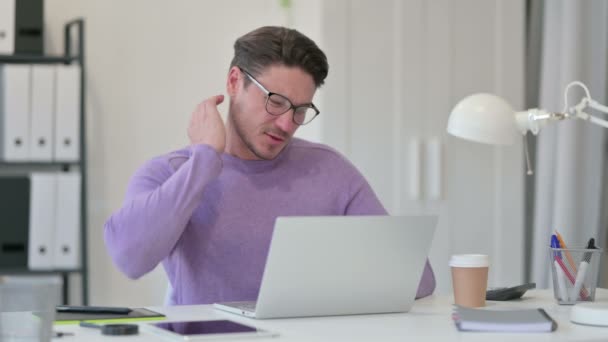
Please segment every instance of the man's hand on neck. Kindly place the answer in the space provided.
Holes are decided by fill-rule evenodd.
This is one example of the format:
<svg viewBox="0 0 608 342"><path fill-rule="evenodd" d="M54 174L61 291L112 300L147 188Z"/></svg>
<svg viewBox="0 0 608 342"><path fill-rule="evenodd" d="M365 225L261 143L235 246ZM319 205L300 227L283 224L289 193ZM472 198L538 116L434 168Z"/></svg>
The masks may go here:
<svg viewBox="0 0 608 342"><path fill-rule="evenodd" d="M224 101L224 95L216 95L205 100L197 106L192 114L188 130L188 136L192 145L201 144L205 144L209 145L213 148L220 154L224 153L226 146L226 128L218 110L217 106Z"/></svg>

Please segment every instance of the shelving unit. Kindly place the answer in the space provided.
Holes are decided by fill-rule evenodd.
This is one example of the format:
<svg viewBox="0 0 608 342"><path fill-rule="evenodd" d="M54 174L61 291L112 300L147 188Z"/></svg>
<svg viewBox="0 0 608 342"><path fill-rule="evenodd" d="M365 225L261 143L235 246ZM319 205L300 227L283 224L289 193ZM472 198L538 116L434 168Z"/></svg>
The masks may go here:
<svg viewBox="0 0 608 342"><path fill-rule="evenodd" d="M60 274L63 279L63 303L67 304L69 297L69 275L76 273L81 274L82 292L82 305L88 305L88 295L87 240L87 201L86 136L86 123L85 72L85 44L84 39L85 25L83 19L77 19L64 24L64 54L59 56L47 55L0 55L0 64L78 64L80 68L80 115L79 138L80 153L78 162L0 162L0 171L17 172L26 174L32 171L62 172L77 169L81 176L80 200L80 267L76 269L56 269L40 271L23 268L0 268L0 274ZM77 42L76 47L73 46L73 42Z"/></svg>

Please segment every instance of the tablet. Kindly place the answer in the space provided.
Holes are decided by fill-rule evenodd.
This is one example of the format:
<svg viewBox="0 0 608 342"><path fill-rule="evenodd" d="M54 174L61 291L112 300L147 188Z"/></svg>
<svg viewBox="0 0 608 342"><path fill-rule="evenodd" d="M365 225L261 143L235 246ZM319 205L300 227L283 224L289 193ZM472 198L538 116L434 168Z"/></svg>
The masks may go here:
<svg viewBox="0 0 608 342"><path fill-rule="evenodd" d="M239 323L229 320L206 320L202 321L185 321L171 322L153 323L143 324L145 330L165 336L176 340L187 341L191 341L206 340L224 338L265 337L269 337L278 336L278 334Z"/></svg>

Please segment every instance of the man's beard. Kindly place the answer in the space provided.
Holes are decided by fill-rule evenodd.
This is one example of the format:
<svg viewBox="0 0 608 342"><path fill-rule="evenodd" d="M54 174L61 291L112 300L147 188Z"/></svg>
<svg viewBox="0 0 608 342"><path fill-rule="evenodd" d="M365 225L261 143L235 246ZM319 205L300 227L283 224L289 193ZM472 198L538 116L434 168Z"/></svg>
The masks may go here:
<svg viewBox="0 0 608 342"><path fill-rule="evenodd" d="M264 155L261 151L257 150L253 143L246 134L246 130L245 125L240 119L243 115L247 115L241 110L240 106L236 102L231 100L229 104L228 114L228 118L233 126L235 131L239 138L247 148L250 151L257 157L263 160L271 160L277 157L280 151L275 155L271 156ZM278 132L275 130L267 130L280 137L285 139L285 141L289 141L289 135L282 131Z"/></svg>

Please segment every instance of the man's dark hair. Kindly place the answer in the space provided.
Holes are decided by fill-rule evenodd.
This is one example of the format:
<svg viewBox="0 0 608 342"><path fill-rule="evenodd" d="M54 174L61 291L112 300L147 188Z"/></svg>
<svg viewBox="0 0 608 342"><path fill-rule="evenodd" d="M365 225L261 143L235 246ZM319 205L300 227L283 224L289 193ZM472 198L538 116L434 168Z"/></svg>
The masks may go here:
<svg viewBox="0 0 608 342"><path fill-rule="evenodd" d="M328 64L326 56L311 39L296 30L283 27L265 26L250 32L237 39L234 45L234 57L230 65L239 67L255 76L259 75L265 67L278 64L290 67L299 67L312 76L317 88L323 84L328 72Z"/></svg>

